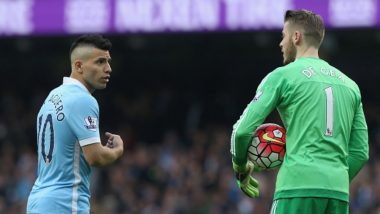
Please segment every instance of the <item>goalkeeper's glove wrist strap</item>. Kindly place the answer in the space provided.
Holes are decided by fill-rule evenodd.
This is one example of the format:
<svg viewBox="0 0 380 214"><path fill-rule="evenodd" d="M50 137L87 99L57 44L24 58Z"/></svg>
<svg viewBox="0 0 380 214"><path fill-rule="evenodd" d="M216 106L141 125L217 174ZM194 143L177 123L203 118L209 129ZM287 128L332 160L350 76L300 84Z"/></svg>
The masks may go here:
<svg viewBox="0 0 380 214"><path fill-rule="evenodd" d="M245 173L247 170L246 164L242 165L240 165L236 164L233 160L232 162L233 164L233 168L235 172L240 173Z"/></svg>

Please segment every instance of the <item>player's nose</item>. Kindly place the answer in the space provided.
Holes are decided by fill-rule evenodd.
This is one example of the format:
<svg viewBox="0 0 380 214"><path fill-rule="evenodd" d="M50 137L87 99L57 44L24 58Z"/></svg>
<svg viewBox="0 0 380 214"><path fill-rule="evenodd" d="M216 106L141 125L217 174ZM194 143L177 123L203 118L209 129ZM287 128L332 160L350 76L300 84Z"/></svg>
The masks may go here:
<svg viewBox="0 0 380 214"><path fill-rule="evenodd" d="M285 52L283 50L283 46L282 41L279 45L279 46L281 50L281 52Z"/></svg>
<svg viewBox="0 0 380 214"><path fill-rule="evenodd" d="M112 72L112 68L111 68L110 64L107 63L107 66L105 68L105 72L107 73L111 73Z"/></svg>

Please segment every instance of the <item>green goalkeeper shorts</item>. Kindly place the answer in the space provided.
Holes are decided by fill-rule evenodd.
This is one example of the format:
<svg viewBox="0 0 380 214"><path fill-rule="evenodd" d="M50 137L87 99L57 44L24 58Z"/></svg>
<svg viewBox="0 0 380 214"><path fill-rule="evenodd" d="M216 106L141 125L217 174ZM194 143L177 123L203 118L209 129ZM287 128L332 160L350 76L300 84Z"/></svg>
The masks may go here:
<svg viewBox="0 0 380 214"><path fill-rule="evenodd" d="M308 197L303 198L299 197L300 198L285 198L274 200L272 206L270 214L349 214L349 203L341 200L329 198Z"/></svg>

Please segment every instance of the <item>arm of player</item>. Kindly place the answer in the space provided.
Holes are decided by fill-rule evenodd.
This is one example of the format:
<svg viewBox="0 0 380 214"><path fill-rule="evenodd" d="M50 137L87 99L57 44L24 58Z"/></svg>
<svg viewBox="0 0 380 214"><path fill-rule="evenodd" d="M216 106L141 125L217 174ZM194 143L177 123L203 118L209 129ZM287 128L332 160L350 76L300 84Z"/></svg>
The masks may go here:
<svg viewBox="0 0 380 214"><path fill-rule="evenodd" d="M233 127L233 131L231 137L231 148L230 148L234 164L235 163L238 167L245 167L247 160L247 151L250 144L252 140L253 134L257 127L263 123L268 115L273 111L280 102L282 94L286 85L285 78L275 70L266 76L259 85L254 98L247 106L243 113Z"/></svg>
<svg viewBox="0 0 380 214"><path fill-rule="evenodd" d="M106 145L104 146L100 143L96 143L87 145L82 147L83 152L86 160L91 166L104 166L108 165L112 163L120 157L123 153L123 142L120 136L106 132L105 134L108 139Z"/></svg>
<svg viewBox="0 0 380 214"><path fill-rule="evenodd" d="M284 78L276 72L272 72L265 77L260 84L253 99L248 105L238 120L233 127L233 131L231 137L231 149L233 168L236 175L238 187L249 197L259 197L259 184L252 176L253 171L259 171L251 161L247 161L247 150L252 140L253 134L257 127L263 123L266 118L274 109L279 104L283 91L283 87L285 87Z"/></svg>
<svg viewBox="0 0 380 214"><path fill-rule="evenodd" d="M348 158L349 175L350 183L367 161L369 157L368 135L368 131L363 110L361 103L355 115L351 132L348 151L349 151Z"/></svg>

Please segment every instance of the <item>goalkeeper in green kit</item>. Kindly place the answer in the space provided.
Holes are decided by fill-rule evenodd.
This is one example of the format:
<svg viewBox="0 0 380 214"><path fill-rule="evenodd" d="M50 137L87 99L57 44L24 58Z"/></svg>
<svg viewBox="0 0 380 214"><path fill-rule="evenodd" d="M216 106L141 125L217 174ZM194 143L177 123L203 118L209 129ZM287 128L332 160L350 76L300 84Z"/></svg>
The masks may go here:
<svg viewBox="0 0 380 214"><path fill-rule="evenodd" d="M236 174L238 186L248 197L259 197L259 184L254 178L255 165L247 160L247 150L252 140L252 135L256 128L263 123L268 116L276 107L287 131L286 153L283 163L277 175L275 193L271 213L282 214L292 214L296 213L315 214L326 213L337 214L349 212L349 185L352 180L368 160L368 132L362 106L360 90L354 81L349 78L343 73L323 60L319 58L318 51L323 39L325 30L322 18L318 15L306 10L288 10L285 14L281 45L285 66L277 68L266 76L258 86L255 97L248 105L239 119L234 126L231 138L231 148L233 167Z"/></svg>

